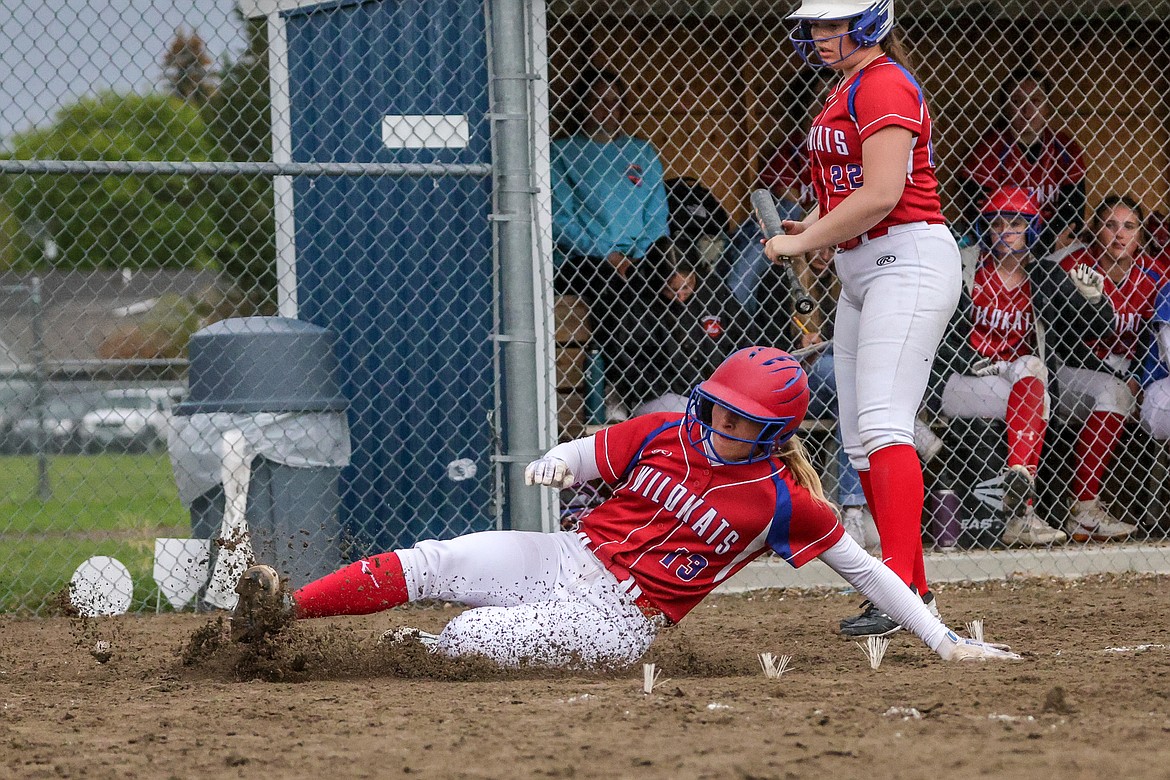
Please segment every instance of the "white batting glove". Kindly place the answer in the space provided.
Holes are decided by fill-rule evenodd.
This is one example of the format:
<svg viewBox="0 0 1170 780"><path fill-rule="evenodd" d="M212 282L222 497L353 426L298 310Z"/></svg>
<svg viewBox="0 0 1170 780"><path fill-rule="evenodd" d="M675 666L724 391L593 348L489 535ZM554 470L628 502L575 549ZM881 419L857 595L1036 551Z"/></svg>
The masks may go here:
<svg viewBox="0 0 1170 780"><path fill-rule="evenodd" d="M1070 271L1069 275L1080 294L1091 304L1097 304L1104 295L1104 276L1099 272L1085 264L1080 264Z"/></svg>
<svg viewBox="0 0 1170 780"><path fill-rule="evenodd" d="M946 636L947 642L939 651L944 660L951 661L1009 661L1022 660L1022 656L1011 651L1007 645L979 642L973 639L958 636L949 630Z"/></svg>
<svg viewBox="0 0 1170 780"><path fill-rule="evenodd" d="M525 470L525 485L539 485L560 488L566 488L574 484L575 476L564 461L556 458L546 456L530 463Z"/></svg>
<svg viewBox="0 0 1170 780"><path fill-rule="evenodd" d="M972 362L970 369L972 375L978 377L995 376L1000 374L1009 364L1005 361L995 361L989 358L980 358Z"/></svg>

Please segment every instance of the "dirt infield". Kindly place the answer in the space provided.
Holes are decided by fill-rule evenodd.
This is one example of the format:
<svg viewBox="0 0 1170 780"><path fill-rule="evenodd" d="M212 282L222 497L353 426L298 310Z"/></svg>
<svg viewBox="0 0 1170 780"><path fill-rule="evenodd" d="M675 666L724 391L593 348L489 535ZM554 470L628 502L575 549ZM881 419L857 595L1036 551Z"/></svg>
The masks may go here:
<svg viewBox="0 0 1170 780"><path fill-rule="evenodd" d="M989 639L1011 643L1027 660L1014 664L944 664L911 636L896 636L879 670L871 670L857 646L830 633L833 623L856 607L856 595L766 592L707 600L685 622L660 637L646 660L659 664L664 676L650 696L642 693L642 668L606 675L499 672L479 663L439 661L416 646L379 647L374 640L384 629L405 624L437 631L454 612L448 608L403 608L372 617L298 623L282 646L254 653L224 642L220 625L206 615L169 615L93 620L0 618L0 775L7 777L441 777L445 778L550 777L795 778L824 777L1166 778L1170 769L1170 578L1131 576L1066 582L1031 580L939 589L940 606L952 626L983 617ZM755 656L759 651L793 655L793 666L778 682L764 679ZM109 641L109 661L99 664L93 646Z"/></svg>

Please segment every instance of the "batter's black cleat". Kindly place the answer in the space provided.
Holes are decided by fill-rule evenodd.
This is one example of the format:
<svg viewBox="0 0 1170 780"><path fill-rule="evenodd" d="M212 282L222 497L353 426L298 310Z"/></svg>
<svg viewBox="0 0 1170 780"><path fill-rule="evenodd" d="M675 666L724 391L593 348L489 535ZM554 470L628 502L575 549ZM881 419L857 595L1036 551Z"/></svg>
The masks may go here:
<svg viewBox="0 0 1170 780"><path fill-rule="evenodd" d="M280 592L280 577L275 569L268 565L258 564L248 568L237 583L235 590L239 597L231 619L231 636L233 641L251 643L278 629L287 621L280 619L285 611Z"/></svg>
<svg viewBox="0 0 1170 780"><path fill-rule="evenodd" d="M864 638L873 636L878 637L888 636L901 630L901 626L870 601L863 601L861 614L851 618L847 618L840 621L840 633L846 636ZM925 606L935 617L939 616L937 604L933 593L928 590L922 598Z"/></svg>
<svg viewBox="0 0 1170 780"><path fill-rule="evenodd" d="M901 630L901 626L884 613L870 601L866 600L862 604L862 611L860 615L840 620L840 634L852 637L888 636Z"/></svg>

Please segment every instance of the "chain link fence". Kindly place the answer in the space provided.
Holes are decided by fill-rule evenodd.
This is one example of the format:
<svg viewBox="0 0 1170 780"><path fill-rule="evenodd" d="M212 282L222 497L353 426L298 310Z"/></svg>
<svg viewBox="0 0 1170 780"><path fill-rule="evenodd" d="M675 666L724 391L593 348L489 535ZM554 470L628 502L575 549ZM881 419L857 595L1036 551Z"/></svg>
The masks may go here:
<svg viewBox="0 0 1170 780"><path fill-rule="evenodd" d="M517 3L532 34L520 43L521 71L502 72L506 3L303 3L281 0L48 4L12 1L0 35L3 63L0 183L0 611L41 611L53 604L83 561L106 555L131 609L191 608L216 560L220 523L240 486L181 497L173 469L176 404L188 397L190 336L214 323L253 316L298 318L330 330L347 407L349 458L312 461L319 486L337 476L331 551L339 560L432 536L519 525L514 465L545 439L542 417L563 441L648 409L681 409L689 389L736 346L763 342L801 353L814 383L814 402L803 434L853 533L875 548L859 486L838 442L831 357L835 283L831 253L794 261L818 308L797 316L783 275L763 258L747 195L764 186L790 218L814 207L803 137L830 84L829 74L801 66L788 40L787 4L648 2L623 7L587 2ZM940 351L918 429L929 494L923 541L957 559L1006 548L1038 549L1058 572L1077 572L1077 553L1106 542L1057 540L1091 510L1110 547L1156 557L1169 530L1166 441L1170 436L1164 273L1170 262L1169 4L1158 0L1060 3L899 2L896 11L932 114L944 211L963 249L967 294ZM1023 269L995 260L984 204L1014 186L1025 190L1030 257ZM1005 533L1004 482L1022 453L1038 451L1032 534ZM287 515L313 496L275 498L285 462L243 486L248 506L284 502ZM1014 412L1029 377L1046 380L1049 413L1043 424ZM1068 270L1084 264L1103 273L1101 302L1077 291ZM564 523L605 495L590 485L562 495ZM1053 305L1035 303L1040 270L1069 294ZM508 372L535 342L535 376ZM520 136L528 170L501 165ZM513 310L534 300L535 337ZM527 124L519 136L501 131L520 114ZM517 388L537 385L535 411ZM506 271L515 261L531 269L526 280ZM518 417L537 426L516 435Z"/></svg>

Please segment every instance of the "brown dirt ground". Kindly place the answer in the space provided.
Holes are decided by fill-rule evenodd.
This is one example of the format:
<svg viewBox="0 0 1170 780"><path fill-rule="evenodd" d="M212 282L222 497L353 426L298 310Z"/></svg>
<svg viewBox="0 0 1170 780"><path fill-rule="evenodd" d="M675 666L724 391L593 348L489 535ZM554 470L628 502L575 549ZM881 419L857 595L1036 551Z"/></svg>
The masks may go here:
<svg viewBox="0 0 1170 780"><path fill-rule="evenodd" d="M214 616L188 614L95 619L0 617L0 777L28 777L555 777L788 778L830 777L969 778L1166 778L1170 769L1170 577L1104 576L1079 581L1027 580L939 588L939 602L952 625L983 617L989 639L1009 643L1026 657L1016 664L945 664L909 635L896 636L880 669L872 671L857 647L830 632L837 619L855 610L856 594L772 592L710 598L681 625L663 634L648 655L670 679L644 695L641 667L613 674L501 673L480 663L440 661L415 647L378 647L374 640L386 628L407 624L437 631L453 613L451 607L408 607L373 616L297 623L282 642L253 651L226 642ZM793 655L793 667L778 681L765 680L758 667L758 652ZM111 659L100 664L91 652L97 640L110 642Z"/></svg>

